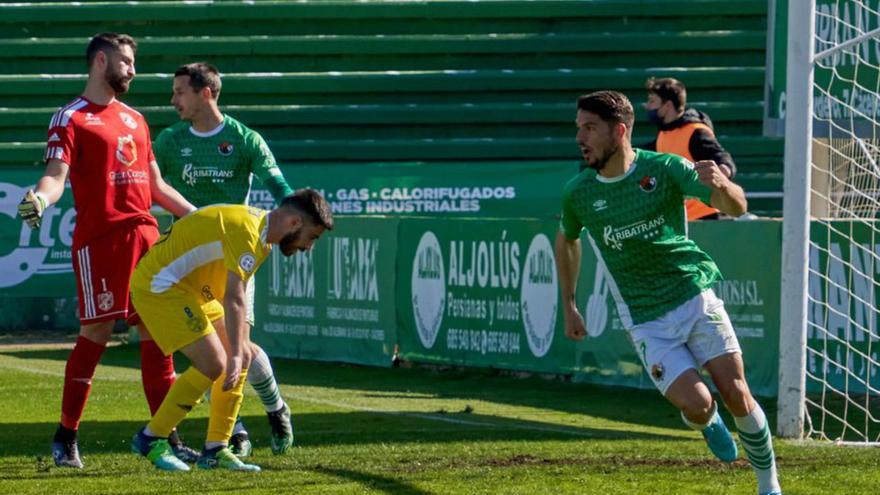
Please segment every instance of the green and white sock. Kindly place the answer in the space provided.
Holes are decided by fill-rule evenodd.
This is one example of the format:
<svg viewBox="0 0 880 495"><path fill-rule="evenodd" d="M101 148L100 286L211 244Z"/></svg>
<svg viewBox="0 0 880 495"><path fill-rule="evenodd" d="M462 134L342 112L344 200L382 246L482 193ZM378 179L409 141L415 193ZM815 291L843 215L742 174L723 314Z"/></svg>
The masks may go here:
<svg viewBox="0 0 880 495"><path fill-rule="evenodd" d="M275 412L282 408L284 404L280 394L269 359L261 347L257 347L258 351L254 357L248 370L247 380L258 394L264 406L266 412Z"/></svg>
<svg viewBox="0 0 880 495"><path fill-rule="evenodd" d="M739 436L748 458L757 477L759 493L766 493L780 490L771 436L765 415L758 403L748 416L740 417L734 417Z"/></svg>

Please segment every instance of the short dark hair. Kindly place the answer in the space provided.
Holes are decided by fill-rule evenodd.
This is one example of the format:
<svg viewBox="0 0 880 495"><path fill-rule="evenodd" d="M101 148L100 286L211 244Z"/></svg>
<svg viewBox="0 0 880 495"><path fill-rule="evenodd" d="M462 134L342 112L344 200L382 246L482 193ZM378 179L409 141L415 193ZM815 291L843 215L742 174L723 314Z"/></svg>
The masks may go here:
<svg viewBox="0 0 880 495"><path fill-rule="evenodd" d="M649 78L646 83L646 88L649 93L655 94L664 102L668 101L672 102L677 112L683 111L687 102L687 93L685 85L676 79L672 78Z"/></svg>
<svg viewBox="0 0 880 495"><path fill-rule="evenodd" d="M174 72L174 77L183 76L189 76L189 85L197 92L206 87L210 88L212 98L217 99L220 93L222 85L220 75L218 69L214 66L206 62L195 62L182 65Z"/></svg>
<svg viewBox="0 0 880 495"><path fill-rule="evenodd" d="M330 205L320 193L313 189L307 188L298 190L294 193L287 196L281 202L281 207L292 209L305 217L304 220L309 220L312 224L321 226L328 230L332 230L334 226L334 221Z"/></svg>
<svg viewBox="0 0 880 495"><path fill-rule="evenodd" d="M603 90L580 96L577 102L577 109L596 114L601 119L606 122L615 123L623 123L628 129L632 129L634 121L634 111L631 103L625 95L616 91L611 91Z"/></svg>
<svg viewBox="0 0 880 495"><path fill-rule="evenodd" d="M133 53L137 52L137 44L133 38L126 34L121 34L110 32L98 34L92 37L87 47L86 53L87 63L90 68L98 52L103 52L108 55L112 52L119 52L122 45L127 45L131 47Z"/></svg>

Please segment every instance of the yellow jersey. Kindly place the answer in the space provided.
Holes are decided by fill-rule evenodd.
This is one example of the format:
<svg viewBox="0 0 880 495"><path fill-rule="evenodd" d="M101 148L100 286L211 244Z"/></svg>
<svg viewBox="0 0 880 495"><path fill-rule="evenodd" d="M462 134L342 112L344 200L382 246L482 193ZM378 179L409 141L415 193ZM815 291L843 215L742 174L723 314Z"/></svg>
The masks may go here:
<svg viewBox="0 0 880 495"><path fill-rule="evenodd" d="M268 226L268 211L244 205L213 205L196 210L177 221L164 233L137 265L133 274L131 284L132 289L159 295L173 289L196 295L203 303L216 299L221 302L224 298L228 272L237 273L245 282L251 277L269 254L271 247L266 241Z"/></svg>

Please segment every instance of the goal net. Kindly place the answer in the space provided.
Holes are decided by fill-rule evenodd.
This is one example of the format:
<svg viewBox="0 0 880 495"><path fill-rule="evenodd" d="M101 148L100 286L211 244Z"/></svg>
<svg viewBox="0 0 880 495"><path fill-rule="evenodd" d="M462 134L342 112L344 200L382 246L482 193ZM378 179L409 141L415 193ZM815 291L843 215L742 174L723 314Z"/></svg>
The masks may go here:
<svg viewBox="0 0 880 495"><path fill-rule="evenodd" d="M810 152L807 202L806 253L806 331L803 364L803 417L802 436L810 438L865 445L880 444L880 332L878 328L880 279L880 120L880 0L818 0L815 6L812 39L812 130L807 142Z"/></svg>

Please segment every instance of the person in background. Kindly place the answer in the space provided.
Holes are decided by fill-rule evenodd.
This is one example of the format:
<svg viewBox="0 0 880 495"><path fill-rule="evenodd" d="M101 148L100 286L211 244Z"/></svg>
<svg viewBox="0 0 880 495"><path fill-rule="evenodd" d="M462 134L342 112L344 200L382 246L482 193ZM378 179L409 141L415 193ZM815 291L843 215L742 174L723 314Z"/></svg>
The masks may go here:
<svg viewBox="0 0 880 495"><path fill-rule="evenodd" d="M708 115L698 110L687 107L687 92L684 84L673 78L651 78L645 83L648 94L645 105L648 121L658 127L658 133L656 139L650 143L638 147L646 150L679 155L695 163L702 160L711 160L718 164L722 173L731 180L736 176L736 166L730 154L721 145L715 137L712 123ZM685 201L688 221L719 219L722 215L719 210L695 198L690 198Z"/></svg>

